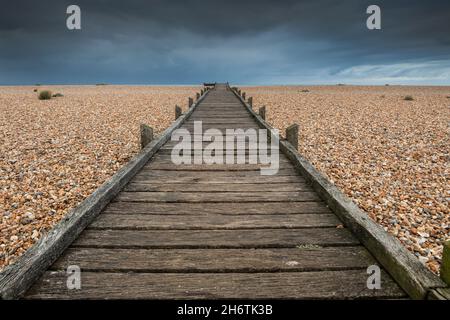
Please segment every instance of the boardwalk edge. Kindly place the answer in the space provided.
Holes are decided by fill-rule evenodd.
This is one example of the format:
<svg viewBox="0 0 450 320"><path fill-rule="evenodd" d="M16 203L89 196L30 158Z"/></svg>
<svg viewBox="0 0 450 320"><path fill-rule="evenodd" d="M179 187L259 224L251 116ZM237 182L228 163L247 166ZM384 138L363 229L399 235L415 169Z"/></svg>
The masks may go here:
<svg viewBox="0 0 450 320"><path fill-rule="evenodd" d="M295 167L311 184L313 188L344 224L353 233L410 297L414 299L427 299L430 292L435 291L434 289L445 288L446 284L437 276L429 270L393 236L387 232L378 224L369 218L367 214L362 210L313 166L308 160L301 156L295 148L286 141L280 139L280 149L292 162ZM242 103L255 119L260 127L269 130L274 129L262 119L235 90L231 90Z"/></svg>
<svg viewBox="0 0 450 320"><path fill-rule="evenodd" d="M158 137L145 147L116 173L78 206L72 210L44 236L29 249L14 263L6 267L0 274L0 299L16 299L21 297L31 286L59 257L65 250L96 217L163 145L170 139L172 132L183 124L208 94L210 90L207 90L192 106Z"/></svg>

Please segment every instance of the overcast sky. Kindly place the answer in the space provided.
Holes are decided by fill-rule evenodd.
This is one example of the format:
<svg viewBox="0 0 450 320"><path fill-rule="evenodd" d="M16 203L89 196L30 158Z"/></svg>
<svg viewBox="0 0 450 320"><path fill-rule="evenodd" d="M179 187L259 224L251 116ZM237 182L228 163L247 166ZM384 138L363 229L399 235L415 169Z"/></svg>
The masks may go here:
<svg viewBox="0 0 450 320"><path fill-rule="evenodd" d="M325 84L345 83L366 84L439 84L450 85L450 0L393 0L387 1L341 0L252 1L238 0L213 1L163 0L156 1L114 0L73 0L69 1L27 0L2 1L0 16L0 84L84 84L97 83L140 84L195 84L207 81L226 81L239 84ZM372 4L380 5L382 12L382 30L368 30L366 26L366 8ZM71 31L66 28L66 7L76 3L81 9L81 31Z"/></svg>

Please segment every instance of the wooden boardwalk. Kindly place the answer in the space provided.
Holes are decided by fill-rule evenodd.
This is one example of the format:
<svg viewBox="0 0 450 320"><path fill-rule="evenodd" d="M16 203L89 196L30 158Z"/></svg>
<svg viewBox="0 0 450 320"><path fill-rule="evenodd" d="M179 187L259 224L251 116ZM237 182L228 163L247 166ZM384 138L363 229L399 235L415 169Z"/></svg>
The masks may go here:
<svg viewBox="0 0 450 320"><path fill-rule="evenodd" d="M381 273L381 290L367 289L367 266L378 264L371 255L328 208L284 155L280 153L280 171L274 176L261 176L258 165L173 165L170 154L175 142L168 141L106 208L27 293L25 298L72 298L143 299L174 298L178 299L205 298L304 298L321 299L374 298L402 298L406 295L386 272ZM224 85L217 85L198 106L182 127L192 130L194 121L201 120L204 128L258 128L257 124L234 94ZM81 290L68 290L66 268L74 264L81 268Z"/></svg>

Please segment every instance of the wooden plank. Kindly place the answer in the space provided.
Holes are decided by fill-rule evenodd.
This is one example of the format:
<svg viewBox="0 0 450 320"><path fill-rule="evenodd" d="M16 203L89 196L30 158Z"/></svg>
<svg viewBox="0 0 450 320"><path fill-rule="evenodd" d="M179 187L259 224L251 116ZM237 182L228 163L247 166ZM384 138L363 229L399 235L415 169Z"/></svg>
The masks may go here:
<svg viewBox="0 0 450 320"><path fill-rule="evenodd" d="M316 201L320 200L315 192L231 192L227 192L223 193L219 192L120 192L113 201L140 202L223 202L286 202Z"/></svg>
<svg viewBox="0 0 450 320"><path fill-rule="evenodd" d="M213 128L218 129L229 129L240 128L247 129L249 128L258 129L258 128L257 124L253 121L249 120L244 120L246 121L238 121L240 122L232 121L222 122L206 121L202 121L202 129L205 129L204 130ZM191 129L194 128L194 122L184 123L183 128Z"/></svg>
<svg viewBox="0 0 450 320"><path fill-rule="evenodd" d="M368 290L367 285L367 275L365 270L345 270L343 271L256 273L120 273L82 272L82 290L68 290L66 286L67 275L64 271L56 272L48 272L27 295L27 299L99 299L103 298L114 299L132 298L137 299L216 299L220 298L231 299L339 299L362 298L403 298L404 294L386 273L382 272L383 285L380 290Z"/></svg>
<svg viewBox="0 0 450 320"><path fill-rule="evenodd" d="M258 125L249 123L248 124L238 123L223 123L211 124L204 123L202 126L203 133L205 130L212 129L217 129L221 130L232 129L247 129L251 128L254 129L258 129ZM184 129L188 129L186 130L192 131L194 127L193 124L187 124L182 127Z"/></svg>
<svg viewBox="0 0 450 320"><path fill-rule="evenodd" d="M236 119L243 120L241 119L247 120L252 119L249 113L244 111L245 112L234 111L226 112L221 111L217 112L195 112L190 119L194 121L196 120L211 119Z"/></svg>
<svg viewBox="0 0 450 320"><path fill-rule="evenodd" d="M443 248L441 264L440 269L440 277L449 287L450 285L450 240L446 240L448 241L443 241Z"/></svg>
<svg viewBox="0 0 450 320"><path fill-rule="evenodd" d="M145 167L151 167L151 164L168 164L177 165L172 162L172 156L169 152L169 154L159 154L152 158L151 162ZM250 164L255 161L247 155L244 156L242 160L236 157L236 155L229 161L229 165L234 165L238 163L237 159L244 164ZM289 160L283 157L278 158L278 163L285 166L289 165L292 167ZM196 150L196 152L190 152L190 156L192 157L192 163L194 158L193 158L195 154L200 155L202 151ZM224 150L224 154L220 157L223 159L223 164L227 164L226 154ZM256 164L263 165L267 166L267 164L262 163L255 155L256 159ZM208 165L202 157L202 164Z"/></svg>
<svg viewBox="0 0 450 320"><path fill-rule="evenodd" d="M263 183L255 184L245 183L223 184L211 183L213 184L205 183L152 183L151 181L147 183L132 182L123 191L136 192L246 192L250 191L255 192L303 191L311 191L311 187L304 183L282 183L274 185L274 184Z"/></svg>
<svg viewBox="0 0 450 320"><path fill-rule="evenodd" d="M175 172L179 172L181 176L169 175L167 178L161 175L156 175L149 172L143 173L133 179L133 183L140 183L151 184L155 183L164 184L162 183L171 184L185 183L194 184L224 184L228 183L239 184L245 184L249 183L256 184L276 184L297 182L302 183L306 181L302 177L291 175L292 176L277 175L273 176L249 175L231 176L233 175L223 175L224 172L216 171L210 178L202 176L200 177L195 177L197 172L167 171L171 173ZM244 171L238 171L238 173L242 173ZM215 173L221 173L218 175Z"/></svg>
<svg viewBox="0 0 450 320"><path fill-rule="evenodd" d="M153 168L152 165L160 164L178 166L194 165L199 166L201 165L206 166L210 166L227 165L231 166L242 165L250 165L269 166L270 164L266 164L261 162L260 160L256 159L256 163L251 163L255 161L256 155L249 156L246 151L253 152L257 150L239 150L239 153L241 160L242 163L237 163L236 158L236 150L234 150L234 158L232 158L227 162L226 158L226 154L220 155L220 160L222 160L222 163L215 163L211 164L205 163L205 157L201 157L202 149L191 150L191 154L188 153L187 156L189 156L187 163L177 164L173 163L171 156L171 149L164 149L165 154L161 154L154 157L154 162L153 160L149 162L142 168L148 170ZM279 170L288 169L295 169L289 160L281 158L279 158L278 167L279 165ZM202 163L194 164L194 159L199 162L202 161ZM273 166L276 166L275 159L271 162L273 162ZM198 154L198 157L195 159L193 154ZM179 156L183 156L182 152ZM250 162L250 158L252 158L252 162ZM153 169L155 170L161 170L159 169ZM244 154L240 154L241 152Z"/></svg>
<svg viewBox="0 0 450 320"><path fill-rule="evenodd" d="M364 247L357 246L355 247L294 248L260 249L99 249L85 248L70 249L52 266L50 270L66 270L69 265L78 265L84 272L89 271L156 272L245 272L310 271L341 270L348 269L365 268L376 263Z"/></svg>
<svg viewBox="0 0 450 320"><path fill-rule="evenodd" d="M231 110L226 111L222 110L223 111L196 111L193 117L195 116L195 118L190 118L192 119L213 118L220 118L218 117L227 118L242 118L251 119L251 117L249 113L245 111Z"/></svg>
<svg viewBox="0 0 450 320"><path fill-rule="evenodd" d="M450 288L435 288L437 289L432 289L428 292L427 299L428 300L441 300L445 301L446 300L450 300Z"/></svg>
<svg viewBox="0 0 450 320"><path fill-rule="evenodd" d="M238 150L248 158L249 155L257 155L259 154L259 150L255 148L251 149L246 149L242 148L238 149L236 147L233 151L234 155L236 155ZM169 157L171 156L173 147L168 146L160 149L155 157L155 159L160 156L163 157ZM188 149L190 153L190 155L194 156L195 155L203 155L203 150L205 149L195 149L191 148L193 149ZM271 151L267 149L267 155L269 156L271 155ZM285 159L283 155L279 155L279 159ZM225 155L226 154L226 150L224 150ZM180 153L183 154L182 150Z"/></svg>
<svg viewBox="0 0 450 320"><path fill-rule="evenodd" d="M92 229L131 230L190 230L194 229L198 230L219 229L229 230L236 229L291 228L333 227L336 227L342 223L332 214L318 214L286 215L231 215L209 214L175 215L119 214L108 214L102 213L88 228Z"/></svg>
<svg viewBox="0 0 450 320"><path fill-rule="evenodd" d="M203 147L209 146L211 142L211 139L209 140L205 137L206 131L198 132L194 129L190 128L186 130L189 132L190 136L191 145L188 144L187 146L194 147L193 142L198 142L203 141ZM226 146L226 129L218 129L222 138L222 142L220 146ZM247 136L243 139L247 147L254 148L259 147L258 142L253 143L249 144L249 137ZM169 145L177 145L180 140L172 140ZM237 143L237 139L234 135L234 149L238 148ZM263 149L270 150L270 143ZM216 134L213 135L214 139L216 138ZM241 130L248 130L245 128ZM227 150L224 147L223 150Z"/></svg>
<svg viewBox="0 0 450 320"><path fill-rule="evenodd" d="M207 116L204 115L200 116L196 116L191 118L192 123L195 121L200 121L205 124L214 123L226 124L231 123L253 123L254 125L254 121L247 115L243 116L234 115L236 116L228 116L228 117L220 115L213 115ZM217 121L220 120L222 121ZM186 123L189 124L191 123Z"/></svg>
<svg viewBox="0 0 450 320"><path fill-rule="evenodd" d="M202 121L202 124L207 124L205 125L212 124L222 124L220 125L227 124L241 124L254 126L256 125L254 121L250 118L242 119L234 119L226 118L222 119L214 118L210 118L208 119L202 119L194 120L194 119L186 121L185 125L187 126L194 125L194 121Z"/></svg>
<svg viewBox="0 0 450 320"><path fill-rule="evenodd" d="M271 215L278 214L330 213L331 212L322 202L292 202L252 203L184 203L181 205L177 203L152 203L151 206L145 203L111 202L104 211L104 214L162 214L173 215L212 214L234 215L249 214L259 214L257 215L267 214Z"/></svg>
<svg viewBox="0 0 450 320"><path fill-rule="evenodd" d="M212 103L205 100L205 104L200 108L198 108L198 111L213 111L215 110L220 112L221 111L227 111L232 110L230 111L236 110L241 111L246 110L242 108L242 105L235 101L229 100L231 101L223 102Z"/></svg>
<svg viewBox="0 0 450 320"><path fill-rule="evenodd" d="M295 176L301 179L303 178L296 173L294 168L283 169L279 169L276 175L266 176L262 176L260 170L253 170L231 171L196 171L188 170L184 171L180 170L157 170L155 169L151 170L144 168L135 176L135 182L142 177L167 177L167 180L171 180L175 178L186 177L194 177L200 180L203 178L211 178L211 179L223 177L231 177L235 178L244 177L259 177L263 179L272 177L287 176Z"/></svg>
<svg viewBox="0 0 450 320"><path fill-rule="evenodd" d="M197 139L198 136L194 136L191 140L191 145L186 147L191 147L190 150L203 150L211 144L211 142L207 141L199 142L203 139ZM250 143L246 140L244 145L237 145L236 138L234 144L234 149L231 150L251 149L249 150L254 149L259 150L260 146L256 143ZM163 150L166 149L173 149L173 147L179 144L179 141L170 141L164 146ZM223 143L224 149L222 150L226 150L225 147L226 146L225 142ZM270 147L267 149L265 150L270 150ZM194 144L194 141L198 143Z"/></svg>
<svg viewBox="0 0 450 320"><path fill-rule="evenodd" d="M436 291L446 300L450 300L450 287L446 287L448 288L437 288Z"/></svg>
<svg viewBox="0 0 450 320"><path fill-rule="evenodd" d="M311 228L309 229L273 229L251 230L178 230L87 230L72 244L75 247L110 248L258 248L295 247L299 245L311 245L332 246L355 245L360 243L354 238L348 230L336 228Z"/></svg>
<svg viewBox="0 0 450 320"><path fill-rule="evenodd" d="M152 162L147 165L145 169L150 170L163 170L200 171L243 171L254 170L260 172L260 168L270 168L270 165L264 164L182 164L176 165L168 161L161 162L157 161L158 162ZM292 165L285 163L278 163L278 170L283 169L291 169Z"/></svg>

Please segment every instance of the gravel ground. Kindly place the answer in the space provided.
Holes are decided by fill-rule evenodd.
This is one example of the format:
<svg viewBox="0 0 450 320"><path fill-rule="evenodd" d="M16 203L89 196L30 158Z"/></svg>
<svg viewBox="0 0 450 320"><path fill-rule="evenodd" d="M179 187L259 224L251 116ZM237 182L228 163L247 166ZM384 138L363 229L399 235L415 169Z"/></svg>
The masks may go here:
<svg viewBox="0 0 450 320"><path fill-rule="evenodd" d="M175 103L187 109L187 98L195 95L199 88L189 87L111 86L80 86L38 87L39 90L50 89L53 93L60 92L65 96L42 101L38 100L37 93L33 92L34 87L0 87L0 269L11 263L63 217L71 208L75 207L139 151L139 124L145 123L153 127L157 134L162 131L173 121Z"/></svg>
<svg viewBox="0 0 450 320"><path fill-rule="evenodd" d="M300 125L300 152L384 228L396 237L426 265L434 272L438 274L443 241L450 239L450 220L449 153L450 87L415 87L393 86L370 87L364 86L325 86L293 87L253 87L243 88L248 96L254 96L254 109L266 104L268 122L283 131L289 125L295 122ZM409 101L403 98L409 95L415 100Z"/></svg>

